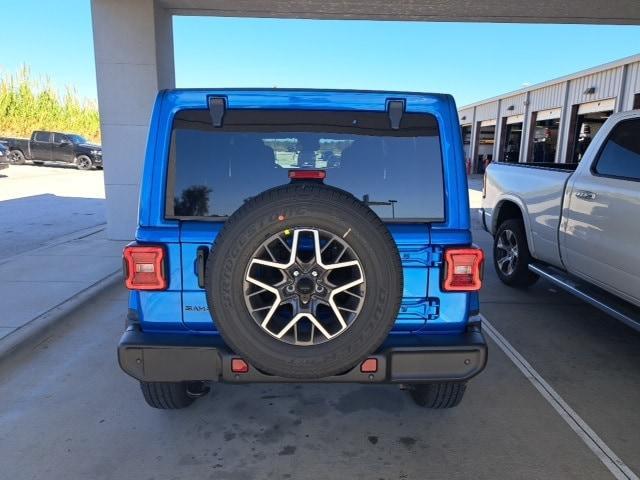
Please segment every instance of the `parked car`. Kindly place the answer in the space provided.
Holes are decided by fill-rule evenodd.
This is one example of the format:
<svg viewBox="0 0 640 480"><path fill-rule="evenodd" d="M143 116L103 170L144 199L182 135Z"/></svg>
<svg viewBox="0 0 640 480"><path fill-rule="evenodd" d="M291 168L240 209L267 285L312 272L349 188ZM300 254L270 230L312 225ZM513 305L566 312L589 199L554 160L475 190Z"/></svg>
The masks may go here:
<svg viewBox="0 0 640 480"><path fill-rule="evenodd" d="M484 198L481 213L482 224L494 237L494 266L499 277L506 285L526 287L543 277L620 319L640 331L640 253L636 243L640 236L640 110L611 115L592 141L579 164L491 164L485 176Z"/></svg>
<svg viewBox="0 0 640 480"><path fill-rule="evenodd" d="M9 149L4 143L0 142L0 170L5 169L9 167Z"/></svg>
<svg viewBox="0 0 640 480"><path fill-rule="evenodd" d="M155 105L141 185L139 220L134 242L124 250L125 280L130 290L128 324L117 349L121 369L139 381L146 403L155 408L182 408L207 392L211 382L310 382L393 383L407 388L418 404L436 408L455 407L462 399L467 381L484 369L488 350L480 326L478 295L484 254L472 244L462 145L454 100L447 95L344 91L293 91L279 90L175 90L160 92Z"/></svg>
<svg viewBox="0 0 640 480"><path fill-rule="evenodd" d="M42 164L46 162L55 162L72 163L82 170L88 170L94 167L102 169L102 150L100 146L88 143L86 139L79 135L45 131L34 131L30 139L0 138L0 140L4 141L10 150L10 156L12 163L20 165L29 160L36 164Z"/></svg>

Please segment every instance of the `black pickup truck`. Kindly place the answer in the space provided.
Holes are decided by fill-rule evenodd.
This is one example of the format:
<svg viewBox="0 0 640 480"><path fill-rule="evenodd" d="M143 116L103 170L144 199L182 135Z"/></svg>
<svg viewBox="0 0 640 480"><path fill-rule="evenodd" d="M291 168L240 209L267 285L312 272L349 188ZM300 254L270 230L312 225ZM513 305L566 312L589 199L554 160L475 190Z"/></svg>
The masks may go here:
<svg viewBox="0 0 640 480"><path fill-rule="evenodd" d="M9 156L11 163L19 165L29 160L36 164L41 164L45 162L55 162L72 163L82 170L89 170L95 167L102 168L102 153L101 146L88 143L86 139L80 135L46 131L34 131L30 139L0 138L3 143L9 148Z"/></svg>

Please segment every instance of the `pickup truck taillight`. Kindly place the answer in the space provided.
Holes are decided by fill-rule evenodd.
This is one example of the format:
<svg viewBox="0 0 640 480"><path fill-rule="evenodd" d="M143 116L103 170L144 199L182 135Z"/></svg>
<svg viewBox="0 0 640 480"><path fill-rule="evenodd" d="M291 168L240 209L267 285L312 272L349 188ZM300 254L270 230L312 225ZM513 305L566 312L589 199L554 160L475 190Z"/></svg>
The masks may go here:
<svg viewBox="0 0 640 480"><path fill-rule="evenodd" d="M476 291L481 288L484 262L484 253L480 248L452 248L445 250L444 276L443 291Z"/></svg>
<svg viewBox="0 0 640 480"><path fill-rule="evenodd" d="M124 248L123 256L125 283L127 289L134 290L165 290L168 284L165 272L165 249L161 246L137 245L130 245Z"/></svg>

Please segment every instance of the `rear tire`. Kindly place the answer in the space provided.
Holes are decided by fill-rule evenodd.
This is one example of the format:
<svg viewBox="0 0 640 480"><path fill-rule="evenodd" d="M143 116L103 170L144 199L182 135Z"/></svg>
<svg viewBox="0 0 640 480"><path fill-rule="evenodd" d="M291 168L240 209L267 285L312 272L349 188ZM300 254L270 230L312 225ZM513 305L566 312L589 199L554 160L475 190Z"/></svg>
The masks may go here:
<svg viewBox="0 0 640 480"><path fill-rule="evenodd" d="M426 408L438 409L453 408L460 404L466 390L466 383L462 382L438 382L440 383L420 384L412 385L409 391L410 396L417 405Z"/></svg>
<svg viewBox="0 0 640 480"><path fill-rule="evenodd" d="M10 153L10 159L12 164L18 165L22 165L24 164L26 159L25 158L24 153L19 150L11 150Z"/></svg>
<svg viewBox="0 0 640 480"><path fill-rule="evenodd" d="M140 382L140 387L146 402L149 406L159 409L180 409L188 407L194 402L196 398L209 392L200 382ZM190 391L190 384L194 383L199 390L195 394Z"/></svg>
<svg viewBox="0 0 640 480"><path fill-rule="evenodd" d="M499 227L494 238L493 253L493 261L494 267L498 276L503 283L509 286L521 288L526 288L532 285L538 280L538 276L529 270L529 265L532 261L532 257L529 249L523 221L519 219L511 219L503 222Z"/></svg>

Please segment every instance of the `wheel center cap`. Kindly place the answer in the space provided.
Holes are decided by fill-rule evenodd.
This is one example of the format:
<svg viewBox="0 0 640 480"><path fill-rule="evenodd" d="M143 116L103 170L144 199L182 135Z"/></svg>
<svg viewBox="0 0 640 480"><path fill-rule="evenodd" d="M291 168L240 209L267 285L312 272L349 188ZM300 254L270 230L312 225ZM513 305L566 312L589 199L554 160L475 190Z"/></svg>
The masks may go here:
<svg viewBox="0 0 640 480"><path fill-rule="evenodd" d="M303 277L298 279L296 283L296 289L297 293L304 295L309 295L314 291L315 287L315 282L312 278L308 277Z"/></svg>

